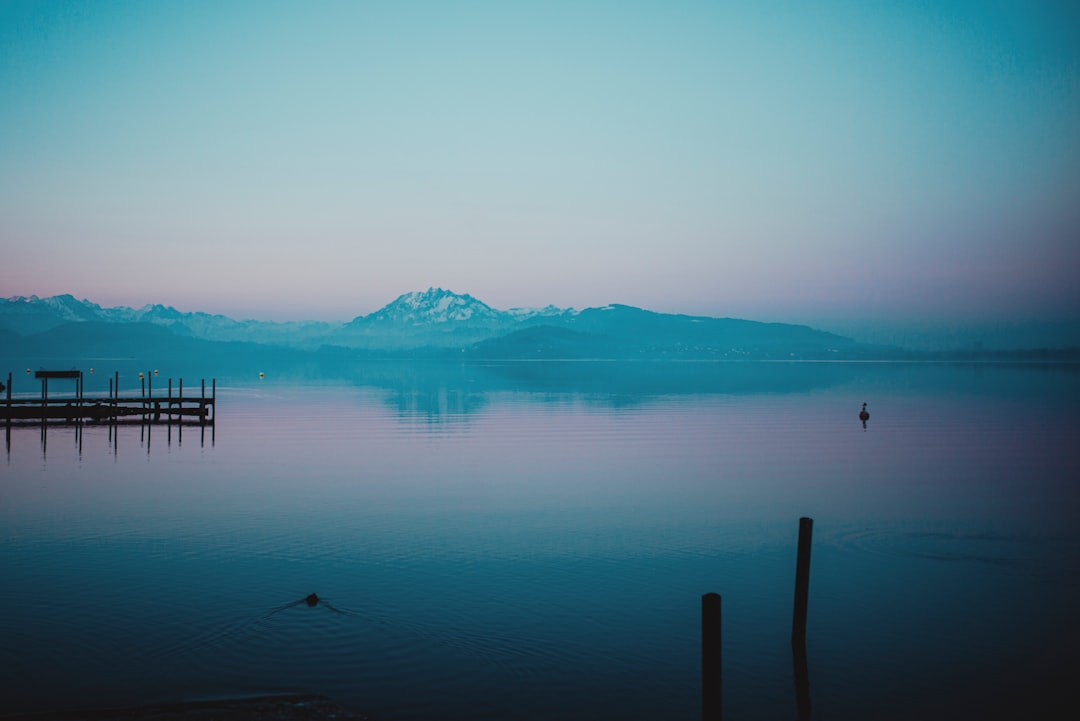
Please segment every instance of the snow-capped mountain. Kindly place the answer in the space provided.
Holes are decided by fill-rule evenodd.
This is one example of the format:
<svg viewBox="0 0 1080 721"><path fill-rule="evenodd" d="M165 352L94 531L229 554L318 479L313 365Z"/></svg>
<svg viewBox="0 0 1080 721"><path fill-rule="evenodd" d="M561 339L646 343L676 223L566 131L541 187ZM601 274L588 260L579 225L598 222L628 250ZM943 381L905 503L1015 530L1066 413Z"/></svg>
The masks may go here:
<svg viewBox="0 0 1080 721"><path fill-rule="evenodd" d="M32 348L39 337L49 332L51 346L72 350L87 343L87 338L110 339L123 337L144 338L149 330L168 330L170 337L198 342L211 341L245 342L307 351L327 346L359 352L386 352L463 353L481 357L637 357L747 358L836 357L835 353L861 354L850 339L803 326L657 313L629 306L614 305L578 311L553 307L498 310L471 296L431 287L425 291L405 293L378 310L345 323L237 321L221 315L184 312L160 304L139 308L107 308L66 295L49 298L21 297L0 300L0 339L8 349Z"/></svg>
<svg viewBox="0 0 1080 721"><path fill-rule="evenodd" d="M379 347L386 344L389 336L398 347L440 346L462 347L490 337L515 330L523 326L572 313L552 306L537 310L519 308L508 311L496 309L468 294L460 294L440 288L431 287L424 291L405 293L375 312L355 318L328 341L334 344L358 347Z"/></svg>
<svg viewBox="0 0 1080 721"><path fill-rule="evenodd" d="M149 304L137 309L121 306L106 309L88 300L79 300L69 294L44 298L19 296L0 300L0 328L25 336L45 332L68 323L92 322L114 324L139 323L165 327L177 334L210 340L232 341L236 340L287 345L310 345L341 325L316 322L267 323L256 321L238 321L222 315L199 312L182 312L172 307L159 304Z"/></svg>
<svg viewBox="0 0 1080 721"><path fill-rule="evenodd" d="M465 322L487 326L526 321L538 317L552 317L564 315L569 312L551 305L541 309L519 308L507 310L497 310L468 294L459 294L440 288L429 287L426 291L405 293L375 312L355 318L349 325L356 326L392 324L407 327L429 326Z"/></svg>
<svg viewBox="0 0 1080 721"><path fill-rule="evenodd" d="M429 288L425 291L405 293L377 311L353 320L368 323L389 323L410 326L451 323L457 321L496 321L501 319L503 314L468 294L461 295L439 288Z"/></svg>
<svg viewBox="0 0 1080 721"><path fill-rule="evenodd" d="M13 297L0 301L0 310L3 314L4 326L19 333L25 329L33 332L69 322L79 322L99 320L103 319L103 309L98 305L86 300L81 301L69 294L41 298L35 295Z"/></svg>

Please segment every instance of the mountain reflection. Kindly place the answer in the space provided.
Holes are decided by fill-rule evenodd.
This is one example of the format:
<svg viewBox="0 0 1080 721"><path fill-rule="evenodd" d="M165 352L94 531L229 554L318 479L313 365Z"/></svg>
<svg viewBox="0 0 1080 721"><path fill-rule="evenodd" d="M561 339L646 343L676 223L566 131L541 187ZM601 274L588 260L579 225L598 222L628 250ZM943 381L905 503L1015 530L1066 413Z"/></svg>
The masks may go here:
<svg viewBox="0 0 1080 721"><path fill-rule="evenodd" d="M803 393L828 388L851 380L858 372L853 364L835 363L777 362L609 361L529 361L448 363L434 361L390 362L366 362L355 370L351 380L354 385L388 391L384 397L397 416L441 422L450 417L465 417L486 407L494 394L519 392L532 394L537 402L562 402L569 396L582 403L605 408L646 406L659 396L706 394L734 395Z"/></svg>

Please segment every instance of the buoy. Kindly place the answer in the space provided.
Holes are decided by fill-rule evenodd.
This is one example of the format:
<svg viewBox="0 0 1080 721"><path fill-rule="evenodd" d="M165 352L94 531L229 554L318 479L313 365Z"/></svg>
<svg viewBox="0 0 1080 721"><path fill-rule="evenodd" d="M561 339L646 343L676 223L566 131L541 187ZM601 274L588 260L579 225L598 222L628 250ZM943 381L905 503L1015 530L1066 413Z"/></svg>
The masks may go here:
<svg viewBox="0 0 1080 721"><path fill-rule="evenodd" d="M865 423L870 417L868 412L866 409L866 405L865 401L862 406L862 409L859 414L859 419Z"/></svg>

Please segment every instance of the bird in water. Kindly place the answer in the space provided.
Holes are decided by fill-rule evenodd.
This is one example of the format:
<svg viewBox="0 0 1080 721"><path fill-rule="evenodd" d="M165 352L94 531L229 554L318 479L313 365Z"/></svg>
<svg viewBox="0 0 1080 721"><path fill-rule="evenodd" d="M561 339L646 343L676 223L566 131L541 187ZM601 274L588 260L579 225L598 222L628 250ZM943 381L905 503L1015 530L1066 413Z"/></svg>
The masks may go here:
<svg viewBox="0 0 1080 721"><path fill-rule="evenodd" d="M314 592L301 599L272 610L267 617L283 610L304 604L309 607L321 606L337 614L360 616L361 614L347 609L343 609L335 606L327 600L318 596Z"/></svg>
<svg viewBox="0 0 1080 721"><path fill-rule="evenodd" d="M870 417L868 412L866 409L867 404L865 402L862 404L862 408L859 414L859 418L862 423L864 428L866 427L866 423Z"/></svg>

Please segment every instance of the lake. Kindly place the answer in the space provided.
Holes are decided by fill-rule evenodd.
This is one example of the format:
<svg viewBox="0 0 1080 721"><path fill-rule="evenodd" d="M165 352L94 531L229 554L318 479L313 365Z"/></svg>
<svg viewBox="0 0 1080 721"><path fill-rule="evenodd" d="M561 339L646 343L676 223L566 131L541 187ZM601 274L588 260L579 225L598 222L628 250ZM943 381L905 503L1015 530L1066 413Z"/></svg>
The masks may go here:
<svg viewBox="0 0 1080 721"><path fill-rule="evenodd" d="M215 426L8 425L0 475L0 708L9 713L300 691L318 692L383 719L698 719L701 714L701 595L716 591L723 599L723 710L727 720L799 717L790 640L799 517L814 519L806 657L812 713L816 719L1013 717L1068 701L1080 664L1080 367L1045 365L853 363L384 363L345 369L279 369L218 377ZM871 416L865 427L856 416L865 401Z"/></svg>

